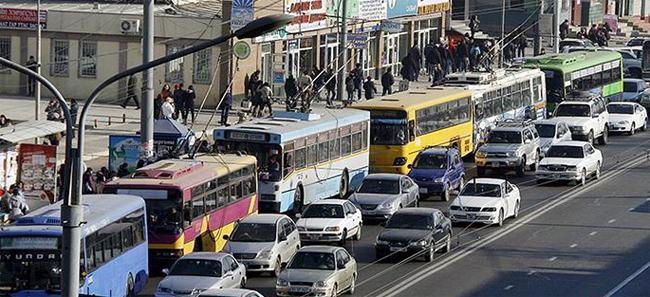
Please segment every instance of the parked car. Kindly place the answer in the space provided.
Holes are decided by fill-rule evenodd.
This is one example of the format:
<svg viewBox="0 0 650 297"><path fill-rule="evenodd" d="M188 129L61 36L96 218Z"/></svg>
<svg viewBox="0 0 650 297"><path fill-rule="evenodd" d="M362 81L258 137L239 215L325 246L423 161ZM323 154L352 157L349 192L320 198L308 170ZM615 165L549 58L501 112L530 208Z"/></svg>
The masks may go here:
<svg viewBox="0 0 650 297"><path fill-rule="evenodd" d="M265 297L260 293L254 290L242 289L212 289L203 292L197 296L200 297Z"/></svg>
<svg viewBox="0 0 650 297"><path fill-rule="evenodd" d="M451 240L452 234L451 221L439 210L431 208L407 208L396 212L384 225L385 229L378 235L375 245L376 258L380 260L391 254L422 255L427 262L433 261L435 252L439 251L448 252L451 250Z"/></svg>
<svg viewBox="0 0 650 297"><path fill-rule="evenodd" d="M554 144L560 141L568 140L572 140L572 136L567 124L565 122L552 119L541 119L535 121L535 127L540 137L540 149L541 157L544 157L549 147Z"/></svg>
<svg viewBox="0 0 650 297"><path fill-rule="evenodd" d="M626 132L630 135L633 135L636 131L638 129L645 131L647 127L647 122L648 118L646 109L638 103L628 102L616 102L607 104L607 109L609 113L609 123L610 131L615 132Z"/></svg>
<svg viewBox="0 0 650 297"><path fill-rule="evenodd" d="M417 185L410 177L399 174L393 174L387 173L385 174L371 174L366 177L361 184L349 198L361 211L363 218L376 219L386 219L399 209L410 206L419 207L420 194Z"/></svg>
<svg viewBox="0 0 650 297"><path fill-rule="evenodd" d="M347 200L333 199L326 199L313 202L304 210L302 214L296 215L299 219L296 223L302 242L334 242L344 246L347 239L351 237L360 241L363 223L361 211L356 208L353 203Z"/></svg>
<svg viewBox="0 0 650 297"><path fill-rule="evenodd" d="M236 259L231 255L226 253L200 252L195 252L179 258L172 266L171 269L163 269L163 273L167 276L158 284L155 295L157 297L166 297L196 295L203 291L211 289L236 288L244 287L246 283L246 270L243 264L238 263Z"/></svg>
<svg viewBox="0 0 650 297"><path fill-rule="evenodd" d="M456 148L432 148L421 151L415 159L408 174L415 182L419 187L419 191L421 196L432 195L440 195L443 201L449 201L451 195L450 194L453 189L462 189L465 177L464 166L460 153Z"/></svg>
<svg viewBox="0 0 650 297"><path fill-rule="evenodd" d="M635 37L633 38L632 38L626 42L626 46L630 47L635 46L642 46L645 40L650 40L650 38L646 37Z"/></svg>
<svg viewBox="0 0 650 297"><path fill-rule="evenodd" d="M464 188L452 202L449 208L452 222L462 222L481 223L502 226L505 219L511 217L517 219L520 207L521 197L519 188L515 185L504 179L489 178L476 178L466 184Z"/></svg>
<svg viewBox="0 0 650 297"><path fill-rule="evenodd" d="M523 122L506 122L500 123L489 132L486 143L479 148L475 155L475 160L478 176L483 176L488 168L495 170L515 170L518 176L524 176L527 165L531 171L535 171L541 155L539 146L540 142L539 136L532 122L528 121Z"/></svg>
<svg viewBox="0 0 650 297"><path fill-rule="evenodd" d="M647 83L643 79L631 78L624 79L624 84L622 96L622 101L635 102L639 102L643 93L647 88Z"/></svg>
<svg viewBox="0 0 650 297"><path fill-rule="evenodd" d="M608 140L609 129L608 125L609 119L609 114L606 107L606 101L602 96L592 94L588 92L578 92L573 94L557 106L554 112L554 119L566 122L572 134L572 139L577 140L584 140L593 144L596 138L601 145L607 144Z"/></svg>
<svg viewBox="0 0 650 297"><path fill-rule="evenodd" d="M641 97L641 99L639 103L644 107L646 108L646 112L649 108L650 110L650 88L645 90Z"/></svg>
<svg viewBox="0 0 650 297"><path fill-rule="evenodd" d="M301 243L299 233L295 224L288 216L280 214L259 214L246 217L238 223L230 236L224 234L223 238L228 240L222 251L231 253L236 259L246 266L247 271L262 272L270 272L275 276L279 275L282 264L288 262L295 252L300 249Z"/></svg>
<svg viewBox="0 0 650 297"><path fill-rule="evenodd" d="M282 271L276 282L276 296L320 296L335 297L346 291L351 294L354 294L358 275L356 260L343 247L321 246L310 246L302 248L294 255L285 270Z"/></svg>
<svg viewBox="0 0 650 297"><path fill-rule="evenodd" d="M593 147L590 143L579 141L564 141L552 146L549 150L546 158L543 159L536 174L537 179L537 183L544 183L549 180L558 181L556 180L573 181L584 186L588 177L594 176L597 180L600 176L600 169L602 165L603 159L601 152Z"/></svg>
<svg viewBox="0 0 650 297"><path fill-rule="evenodd" d="M597 46L588 39L583 39L567 38L565 39L560 41L559 47L561 51L563 51L565 47L588 47L592 48Z"/></svg>

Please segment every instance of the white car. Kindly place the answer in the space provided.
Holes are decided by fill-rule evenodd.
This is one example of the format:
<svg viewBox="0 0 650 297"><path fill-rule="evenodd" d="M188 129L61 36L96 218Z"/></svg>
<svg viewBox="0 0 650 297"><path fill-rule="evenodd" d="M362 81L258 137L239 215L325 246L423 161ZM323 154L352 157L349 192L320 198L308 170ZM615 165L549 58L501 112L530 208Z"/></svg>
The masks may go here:
<svg viewBox="0 0 650 297"><path fill-rule="evenodd" d="M550 146L559 142L562 141L572 140L572 136L567 124L563 121L559 121L554 119L542 119L534 121L535 127L540 137L540 152L542 157L544 157L547 151Z"/></svg>
<svg viewBox="0 0 650 297"><path fill-rule="evenodd" d="M467 182L462 190L452 202L450 206L450 218L452 222L473 222L489 224L496 224L501 227L505 219L509 217L517 218L519 211L521 198L519 188L515 185L504 179L490 178L476 178Z"/></svg>
<svg viewBox="0 0 650 297"><path fill-rule="evenodd" d="M637 129L645 131L647 127L647 112L645 108L638 103L630 102L616 102L607 104L607 109L609 113L609 123L610 131L615 132L626 132L630 135L633 135Z"/></svg>
<svg viewBox="0 0 650 297"><path fill-rule="evenodd" d="M596 149L588 142L576 141L565 141L552 146L548 151L546 156L541 162L536 173L537 183L543 183L549 180L557 180L574 181L578 184L585 185L588 177L592 176L596 178L600 178L600 172L603 160L600 150Z"/></svg>
<svg viewBox="0 0 650 297"><path fill-rule="evenodd" d="M356 240L361 240L361 227L363 223L361 211L348 200L332 199L326 199L311 203L302 213L297 215L298 219L297 224L302 242L336 242L343 246L347 239L352 237Z"/></svg>
<svg viewBox="0 0 650 297"><path fill-rule="evenodd" d="M606 145L608 141L609 125L609 114L606 107L606 100L599 95L590 94L589 92L576 92L572 98L568 98L556 106L553 119L566 122L572 134L572 139L577 140L583 140L593 144L595 139L598 139L599 144Z"/></svg>
<svg viewBox="0 0 650 297"><path fill-rule="evenodd" d="M228 240L222 251L230 253L239 261L246 266L247 271L264 272L270 272L275 276L280 275L282 263L287 263L291 258L301 247L300 235L295 224L288 216L280 214L257 214L246 217L238 223L230 236L224 234L223 238Z"/></svg>
<svg viewBox="0 0 650 297"><path fill-rule="evenodd" d="M208 290L201 293L198 297L265 297L260 293L254 290L242 289L216 289L212 290Z"/></svg>
<svg viewBox="0 0 650 297"><path fill-rule="evenodd" d="M157 297L170 297L196 295L206 290L214 289L233 288L240 288L245 286L247 280L245 267L234 259L232 255L225 253L201 252L195 252L184 256L179 259L172 265L171 269L163 269L163 273L167 276L158 284L155 295Z"/></svg>

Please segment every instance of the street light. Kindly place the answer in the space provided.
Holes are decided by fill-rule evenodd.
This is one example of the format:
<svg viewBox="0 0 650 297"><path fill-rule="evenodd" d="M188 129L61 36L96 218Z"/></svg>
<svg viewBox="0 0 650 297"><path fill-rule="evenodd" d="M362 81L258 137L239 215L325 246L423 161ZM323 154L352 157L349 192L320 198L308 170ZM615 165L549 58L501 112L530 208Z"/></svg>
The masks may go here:
<svg viewBox="0 0 650 297"><path fill-rule="evenodd" d="M119 80L140 72L163 64L179 58L225 42L235 37L241 39L254 38L280 28L292 22L295 16L282 14L263 17L251 22L244 27L236 31L199 44L124 71L113 76L102 83L93 91L84 105L79 118L79 125L76 151L74 156L76 165L74 173L70 203L67 207L70 211L62 211L62 221L68 223L63 223L63 250L61 286L63 297L73 297L78 296L80 259L80 225L83 219L83 209L81 203L82 183L81 178L82 174L81 170L84 150L85 118L90 107L106 87Z"/></svg>

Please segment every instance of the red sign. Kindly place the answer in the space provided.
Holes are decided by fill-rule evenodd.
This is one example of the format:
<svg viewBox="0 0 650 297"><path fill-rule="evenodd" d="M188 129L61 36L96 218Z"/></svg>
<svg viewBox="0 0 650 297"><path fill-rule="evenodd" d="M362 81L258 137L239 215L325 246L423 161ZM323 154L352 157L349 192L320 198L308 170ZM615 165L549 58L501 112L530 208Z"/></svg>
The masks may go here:
<svg viewBox="0 0 650 297"><path fill-rule="evenodd" d="M19 28L35 29L37 22L41 24L42 28L46 28L47 18L47 10L40 10L40 18L36 16L38 15L38 10L22 9L4 8L0 8L0 27Z"/></svg>
<svg viewBox="0 0 650 297"><path fill-rule="evenodd" d="M57 147L48 145L26 144L21 144L19 162L20 166L19 171L20 180L25 184L25 198L32 201L36 200L44 204L49 204L55 202L56 176L56 165Z"/></svg>

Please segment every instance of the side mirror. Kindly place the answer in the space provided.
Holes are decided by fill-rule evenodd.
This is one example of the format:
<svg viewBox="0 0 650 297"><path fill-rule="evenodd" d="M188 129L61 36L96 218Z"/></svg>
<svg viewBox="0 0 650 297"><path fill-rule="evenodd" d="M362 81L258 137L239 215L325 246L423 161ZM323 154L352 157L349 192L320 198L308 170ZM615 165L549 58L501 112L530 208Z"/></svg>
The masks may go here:
<svg viewBox="0 0 650 297"><path fill-rule="evenodd" d="M527 139L523 142L526 144L530 144L532 141L533 140Z"/></svg>
<svg viewBox="0 0 650 297"><path fill-rule="evenodd" d="M401 192L405 194L411 193L410 192L410 190L409 189L405 189Z"/></svg>
<svg viewBox="0 0 650 297"><path fill-rule="evenodd" d="M412 169L413 168L413 164L408 164L407 167L408 169Z"/></svg>
<svg viewBox="0 0 650 297"><path fill-rule="evenodd" d="M288 264L288 262L285 262L281 263L281 268L282 270L286 269L286 268Z"/></svg>
<svg viewBox="0 0 650 297"><path fill-rule="evenodd" d="M596 118L600 116L600 113L594 113L593 116L593 118Z"/></svg>
<svg viewBox="0 0 650 297"><path fill-rule="evenodd" d="M224 234L222 238L225 240L229 240L229 236L230 235Z"/></svg>
<svg viewBox="0 0 650 297"><path fill-rule="evenodd" d="M295 216L297 219L301 218L302 214L301 216L301 213L296 213Z"/></svg>
<svg viewBox="0 0 650 297"><path fill-rule="evenodd" d="M169 269L167 268L163 268L162 271L163 275L167 276L169 273Z"/></svg>
<svg viewBox="0 0 650 297"><path fill-rule="evenodd" d="M346 264L342 263L340 263L336 266L338 266L338 269L344 269L346 268Z"/></svg>
<svg viewBox="0 0 650 297"><path fill-rule="evenodd" d="M386 222L384 221L383 221L379 223L379 226L384 227L386 226Z"/></svg>
<svg viewBox="0 0 650 297"><path fill-rule="evenodd" d="M224 278L231 277L235 276L233 275L235 274L231 271L229 271L224 274Z"/></svg>
<svg viewBox="0 0 650 297"><path fill-rule="evenodd" d="M452 190L450 193L453 195L458 196L460 193L460 191L458 190Z"/></svg>

